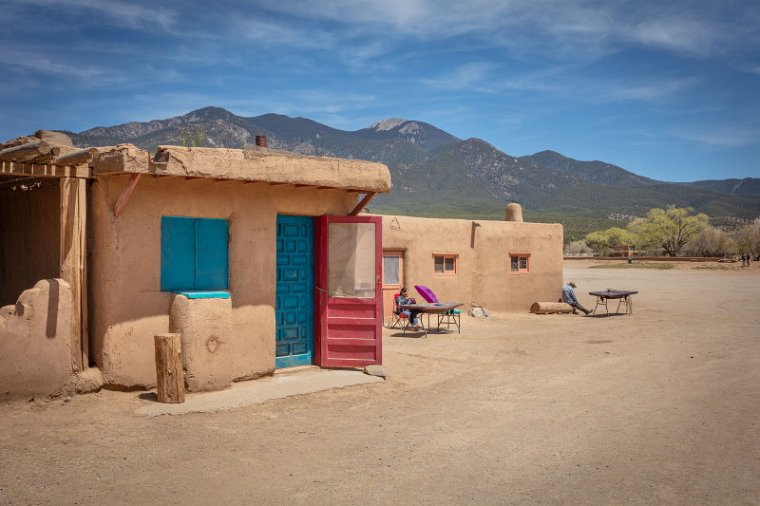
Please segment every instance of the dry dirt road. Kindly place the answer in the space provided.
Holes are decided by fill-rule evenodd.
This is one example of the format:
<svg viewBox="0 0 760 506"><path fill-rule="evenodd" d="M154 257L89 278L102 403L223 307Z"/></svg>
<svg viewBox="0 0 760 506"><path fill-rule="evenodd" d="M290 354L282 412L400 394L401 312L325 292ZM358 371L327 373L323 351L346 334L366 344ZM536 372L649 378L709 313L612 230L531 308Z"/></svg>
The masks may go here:
<svg viewBox="0 0 760 506"><path fill-rule="evenodd" d="M391 377L385 382L317 393L219 413L147 418L133 414L142 401L137 393L103 392L70 399L0 406L0 504L363 504L367 505L518 504L760 504L760 270L675 269L668 271L637 269L591 269L580 263L569 263L565 277L577 281L582 301L591 303L588 290L610 288L638 289L633 315L600 318L569 315L499 314L486 321L463 317L463 334L432 335L424 339L397 336L386 330L385 365Z"/></svg>

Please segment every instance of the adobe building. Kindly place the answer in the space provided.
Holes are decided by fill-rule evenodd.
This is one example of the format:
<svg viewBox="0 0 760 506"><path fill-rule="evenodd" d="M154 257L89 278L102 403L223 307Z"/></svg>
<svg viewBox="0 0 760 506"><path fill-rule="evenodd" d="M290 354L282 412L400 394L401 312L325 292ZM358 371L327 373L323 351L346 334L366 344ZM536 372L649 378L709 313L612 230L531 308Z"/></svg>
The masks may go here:
<svg viewBox="0 0 760 506"><path fill-rule="evenodd" d="M236 381L271 374L276 368L311 363L328 367L351 367L382 363L381 218L358 214L376 193L391 190L389 171L383 164L354 160L300 156L259 146L241 150L161 146L154 155L128 144L78 150L62 133L38 132L36 136L18 139L0 146L0 399L49 394L78 388L94 370L98 381L115 388L146 388L156 385L154 334L181 332L187 386L190 391L221 389Z"/></svg>
<svg viewBox="0 0 760 506"><path fill-rule="evenodd" d="M189 391L222 389L237 381L268 375L278 368L309 364L327 367L357 367L382 363L382 322L390 320L391 296L403 285L427 284L444 300L475 304L496 311L527 311L532 302L557 299L562 283L562 225L523 223L520 207L508 204L505 221L431 219L402 216L375 216L361 212L375 194L391 191L390 173L385 165L365 161L303 156L256 146L244 150L160 146L154 155L128 144L82 149L73 147L68 136L44 131L0 145L0 399L91 390L104 384L112 388L150 388L156 385L155 334L180 333L186 386Z"/></svg>
<svg viewBox="0 0 760 506"><path fill-rule="evenodd" d="M422 218L405 216L383 216L384 294L385 322L391 321L392 297L402 286L406 286L410 295L420 300L413 287L417 285L427 286L443 301L462 302L466 312L472 304L498 312L527 312L535 301L557 301L563 282L563 228L561 224L526 223L522 221L522 211L519 204L511 203L506 206L505 221Z"/></svg>

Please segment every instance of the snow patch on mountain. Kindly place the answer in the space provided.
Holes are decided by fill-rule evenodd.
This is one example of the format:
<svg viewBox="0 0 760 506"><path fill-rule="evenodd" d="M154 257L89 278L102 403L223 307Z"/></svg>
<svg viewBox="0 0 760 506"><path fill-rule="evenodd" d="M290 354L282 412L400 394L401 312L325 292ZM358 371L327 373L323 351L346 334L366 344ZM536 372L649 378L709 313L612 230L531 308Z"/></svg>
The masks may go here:
<svg viewBox="0 0 760 506"><path fill-rule="evenodd" d="M371 125L369 129L373 129L377 131L386 131L391 130L404 123L406 120L398 118L389 118L377 122Z"/></svg>

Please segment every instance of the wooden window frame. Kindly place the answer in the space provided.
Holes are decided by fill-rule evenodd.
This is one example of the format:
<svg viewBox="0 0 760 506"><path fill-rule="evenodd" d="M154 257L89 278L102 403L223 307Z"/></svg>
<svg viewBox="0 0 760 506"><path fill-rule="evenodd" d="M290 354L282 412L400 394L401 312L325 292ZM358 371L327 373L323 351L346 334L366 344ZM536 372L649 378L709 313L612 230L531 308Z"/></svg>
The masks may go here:
<svg viewBox="0 0 760 506"><path fill-rule="evenodd" d="M509 272L514 275L527 274L531 272L531 263L530 259L531 255L530 253L516 252L510 252L509 257ZM518 270L513 270L512 266L512 262L514 258L518 258ZM521 260L525 260L525 268L520 267Z"/></svg>
<svg viewBox="0 0 760 506"><path fill-rule="evenodd" d="M457 275L458 271L458 254L442 253L433 253L433 275L437 277L452 277ZM443 258L443 272L439 272L435 270L436 260L439 257ZM447 258L453 260L453 270L446 270L446 262Z"/></svg>

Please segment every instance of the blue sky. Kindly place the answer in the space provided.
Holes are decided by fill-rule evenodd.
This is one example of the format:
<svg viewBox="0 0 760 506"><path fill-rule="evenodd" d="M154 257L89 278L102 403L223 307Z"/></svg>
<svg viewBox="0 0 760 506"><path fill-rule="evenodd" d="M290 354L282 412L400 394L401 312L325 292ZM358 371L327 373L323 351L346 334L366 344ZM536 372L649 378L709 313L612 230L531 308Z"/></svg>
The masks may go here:
<svg viewBox="0 0 760 506"><path fill-rule="evenodd" d="M272 112L311 119L343 130L357 130L389 116L425 121L461 138L479 137L509 154L521 157L549 148L578 160L603 160L645 176L672 181L760 176L760 0L565 0L441 1L405 0L320 2L311 0L255 1L4 0L0 15L0 139L5 140L41 129L85 130L92 127L172 117L209 105L221 106L242 117Z"/></svg>

